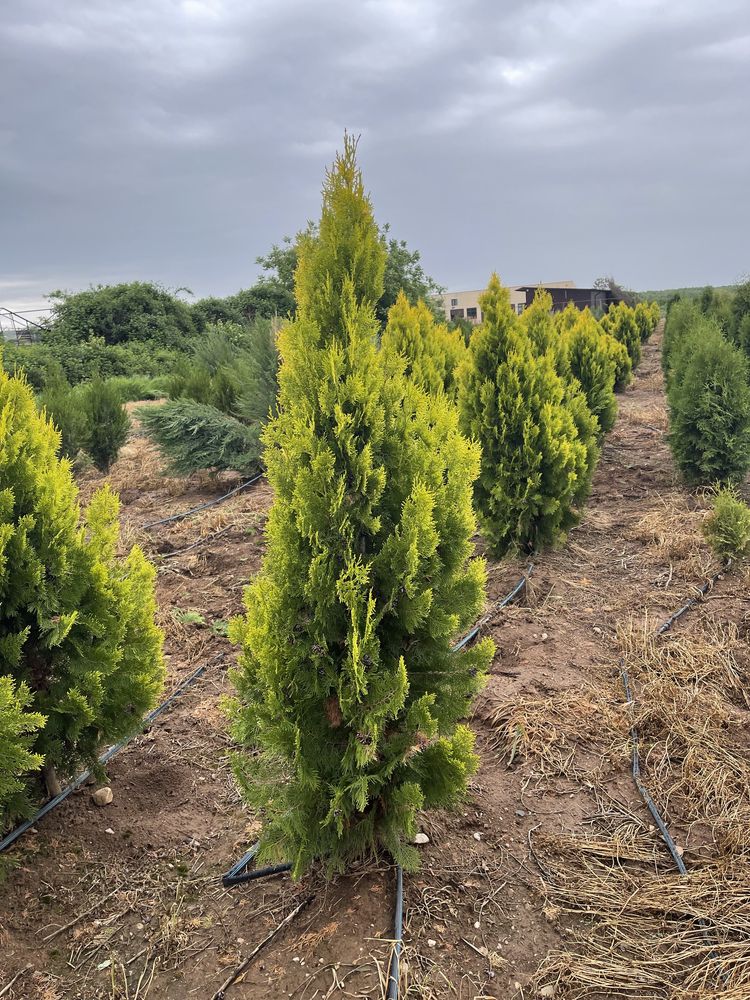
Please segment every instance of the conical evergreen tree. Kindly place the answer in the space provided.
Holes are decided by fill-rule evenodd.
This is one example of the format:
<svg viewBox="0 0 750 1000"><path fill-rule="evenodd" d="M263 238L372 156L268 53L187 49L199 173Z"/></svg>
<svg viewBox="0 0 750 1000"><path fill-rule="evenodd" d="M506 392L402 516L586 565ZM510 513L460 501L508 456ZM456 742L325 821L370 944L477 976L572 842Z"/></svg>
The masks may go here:
<svg viewBox="0 0 750 1000"><path fill-rule="evenodd" d="M469 358L459 372L459 405L462 430L482 445L482 466L474 492L484 533L494 554L501 555L513 548L528 550L559 540L577 519L574 505L588 478L590 457L586 444L579 439L575 415L566 399L566 385L554 369L550 353L537 355L511 309L508 292L494 275L480 301L484 321L471 339Z"/></svg>
<svg viewBox="0 0 750 1000"><path fill-rule="evenodd" d="M633 369L638 366L641 356L641 338L633 309L627 306L623 301L610 307L608 311L602 318L600 322L604 330L626 347Z"/></svg>
<svg viewBox="0 0 750 1000"><path fill-rule="evenodd" d="M597 419L601 433L606 433L612 428L617 412L617 405L614 393L615 375L615 365L596 321L588 310L577 311L578 315L574 324L568 327L564 337L567 361L571 374L579 383L585 396L589 409Z"/></svg>
<svg viewBox="0 0 750 1000"><path fill-rule="evenodd" d="M415 816L421 807L456 804L477 764L470 730L456 725L482 681L493 648L488 640L458 654L451 653L452 639L474 619L482 606L485 569L473 556L471 490L479 468L479 450L458 433L455 409L443 396L432 399L404 375L404 360L391 351L378 351L374 307L382 285L383 249L356 162L356 145L349 137L325 181L319 239L302 242L297 273L298 317L280 333L279 412L266 428L264 462L276 497L267 524L267 552L261 572L246 594L247 617L233 622L231 635L244 649L235 679L238 696L232 707L234 736L251 751L236 756L235 768L242 791L264 819L260 857L289 859L297 876L318 858L334 871L382 846L407 868L416 867Z"/></svg>
<svg viewBox="0 0 750 1000"><path fill-rule="evenodd" d="M431 310L421 300L415 305L411 305L402 290L388 313L388 321L382 336L382 348L399 354L406 360L406 374L427 392L434 395L443 391L455 401L457 394L456 372L467 351L464 340L457 330L449 331L446 325L437 323Z"/></svg>
<svg viewBox="0 0 750 1000"><path fill-rule="evenodd" d="M704 320L694 334L683 339L673 353L671 361L675 366L669 388L670 420L669 439L676 462L688 482L710 485L716 482L733 483L742 480L750 468L750 393L748 364L741 351L726 341L713 320Z"/></svg>
<svg viewBox="0 0 750 1000"><path fill-rule="evenodd" d="M154 704L162 685L161 635L155 626L154 571L137 547L123 560L114 555L118 539L118 500L107 488L94 495L81 525L76 489L68 461L57 457L60 439L52 424L37 410L28 384L0 372L0 655L5 673L12 677L20 694L27 687L33 697L29 707L47 718L31 749L44 755L48 775L56 769L71 775L81 762L93 762L102 741L117 739L136 730L144 712Z"/></svg>

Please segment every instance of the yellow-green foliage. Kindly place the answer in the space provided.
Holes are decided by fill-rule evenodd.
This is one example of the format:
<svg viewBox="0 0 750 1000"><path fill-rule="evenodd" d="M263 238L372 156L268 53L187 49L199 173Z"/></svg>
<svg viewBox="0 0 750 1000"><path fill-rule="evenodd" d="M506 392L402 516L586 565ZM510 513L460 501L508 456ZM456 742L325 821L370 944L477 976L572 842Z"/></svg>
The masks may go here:
<svg viewBox="0 0 750 1000"><path fill-rule="evenodd" d="M635 315L635 310L628 306L623 301L611 306L600 322L604 330L626 347L633 369L637 368L641 355L641 337Z"/></svg>
<svg viewBox="0 0 750 1000"><path fill-rule="evenodd" d="M33 750L44 755L47 764L71 774L82 761L93 762L102 741L115 740L137 729L143 712L153 705L162 686L161 634L155 626L154 570L137 547L124 560L115 556L119 533L117 496L106 488L95 494L81 523L77 492L68 460L58 458L59 436L51 423L37 410L27 382L0 372L0 661L20 692L25 683L31 694L30 708L46 717L46 724L34 740Z"/></svg>
<svg viewBox="0 0 750 1000"><path fill-rule="evenodd" d="M636 324L642 342L647 341L653 332L660 318L660 309L656 303L650 303L638 302L633 311Z"/></svg>
<svg viewBox="0 0 750 1000"><path fill-rule="evenodd" d="M721 558L741 558L750 555L750 507L742 501L735 488L730 486L718 489L714 498L712 512L704 522L703 532L713 551Z"/></svg>
<svg viewBox="0 0 750 1000"><path fill-rule="evenodd" d="M31 750L36 733L44 724L44 716L27 710L32 698L25 684L16 686L10 676L0 676L0 831L5 826L8 816L24 812L23 792L26 776L41 766L43 758Z"/></svg>
<svg viewBox="0 0 750 1000"><path fill-rule="evenodd" d="M298 876L317 858L333 871L382 847L406 867L419 864L412 842L419 808L457 804L477 763L470 729L457 724L481 684L493 650L489 640L455 654L451 642L481 611L486 567L473 557L471 491L479 469L479 449L458 432L456 407L442 393L432 398L404 374L405 360L393 350L378 350L374 303L379 297L383 259L359 248L380 247L370 202L364 193L353 142L349 138L326 179L319 231L321 243L303 242L297 276L306 282L297 316L280 334L279 410L265 431L264 465L275 495L266 530L267 548L261 572L245 594L246 616L232 623L231 636L243 646L240 667L234 675L238 696L231 708L235 738L249 749L234 759L241 791L264 818L260 857L288 859ZM321 300L310 291L320 285L337 291Z"/></svg>
<svg viewBox="0 0 750 1000"><path fill-rule="evenodd" d="M610 353L607 337L588 309L582 311L576 310L577 316L572 324L568 322L561 338L564 344L568 367L572 376L578 381L585 396L589 409L597 419L601 433L606 433L613 426L617 411L617 405L614 393L615 375L615 363Z"/></svg>
<svg viewBox="0 0 750 1000"><path fill-rule="evenodd" d="M511 308L509 294L494 274L480 301L484 321L471 338L468 358L459 372L459 405L462 430L482 445L481 472L474 491L484 533L494 554L501 555L511 549L529 550L560 540L577 518L575 506L585 494L591 474L591 453L588 440L581 439L577 425L588 426L592 418L579 391L571 397L566 384L555 370L551 351L539 354Z"/></svg>
<svg viewBox="0 0 750 1000"><path fill-rule="evenodd" d="M387 324L382 336L382 349L394 351L406 360L406 374L428 393L435 394L443 391L455 400L457 393L456 372L467 351L463 338L457 330L449 330L446 325L437 323L433 313L421 300L415 305L411 305L402 290L389 311Z"/></svg>

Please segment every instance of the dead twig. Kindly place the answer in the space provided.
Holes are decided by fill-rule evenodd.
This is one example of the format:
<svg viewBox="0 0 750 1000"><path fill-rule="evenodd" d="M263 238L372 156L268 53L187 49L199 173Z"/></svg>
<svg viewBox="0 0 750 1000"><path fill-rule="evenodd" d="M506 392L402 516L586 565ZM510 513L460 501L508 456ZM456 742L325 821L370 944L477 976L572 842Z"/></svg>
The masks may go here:
<svg viewBox="0 0 750 1000"><path fill-rule="evenodd" d="M225 981L213 996L211 1000L224 1000L227 990L239 979L262 949L303 910L311 903L314 897L311 895L304 900L293 910L262 940Z"/></svg>

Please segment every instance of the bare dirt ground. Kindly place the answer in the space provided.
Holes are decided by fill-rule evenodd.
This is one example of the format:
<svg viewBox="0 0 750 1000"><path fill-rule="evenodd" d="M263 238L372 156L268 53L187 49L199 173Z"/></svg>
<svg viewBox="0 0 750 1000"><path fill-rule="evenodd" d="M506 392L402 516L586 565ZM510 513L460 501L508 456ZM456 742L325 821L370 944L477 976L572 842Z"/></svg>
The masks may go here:
<svg viewBox="0 0 750 1000"><path fill-rule="evenodd" d="M462 811L425 815L422 828L429 836L420 873L405 877L405 947L401 996L423 1000L507 998L750 998L750 775L747 636L750 614L746 576L732 571L663 641L651 641L651 630L716 569L699 531L706 503L677 483L665 438L666 418L657 335L648 343L635 382L621 397L618 422L606 441L585 515L563 549L538 557L521 603L496 614L489 627L498 647L488 685L477 702L473 721L482 762ZM260 829L234 789L220 699L232 690L226 673L236 654L224 636L226 620L241 611L242 588L259 565L270 492L264 483L184 522L143 530L143 524L217 495L222 484L164 479L153 451L136 436L109 477L121 495L125 540L142 542L159 564L158 590L171 690L200 663L214 661L203 676L147 731L116 757L108 769L115 801L98 809L84 787L53 812L9 852L10 869L0 889L0 996L18 1000L212 997L228 974L304 899L313 901L258 957L227 995L245 1000L382 997L392 934L395 873L387 862L327 883L315 873L296 885L285 876L224 891L219 876L241 855ZM632 784L629 727L634 719L640 728L643 775L672 827L689 874L681 879ZM526 566L523 562L490 563L490 598L507 594ZM623 656L637 699L632 711L625 706L618 665ZM84 495L100 481L87 478Z"/></svg>

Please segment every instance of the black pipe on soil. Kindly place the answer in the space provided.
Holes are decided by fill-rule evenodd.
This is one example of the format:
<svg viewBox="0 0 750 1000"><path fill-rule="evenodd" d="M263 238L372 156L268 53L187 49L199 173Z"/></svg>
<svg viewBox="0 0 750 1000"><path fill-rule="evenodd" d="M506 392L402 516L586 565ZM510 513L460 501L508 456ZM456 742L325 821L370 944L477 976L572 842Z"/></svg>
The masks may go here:
<svg viewBox="0 0 750 1000"><path fill-rule="evenodd" d="M691 598L661 624L655 632L656 636L660 636L667 632L683 615L693 607L712 589L715 584L731 566L731 560L728 560L724 567L697 589L697 596Z"/></svg>
<svg viewBox="0 0 750 1000"><path fill-rule="evenodd" d="M202 504L183 512L150 522L142 525L142 529L146 530L159 525L175 522L186 518L203 510L219 504L229 499L233 496L248 488L261 479L264 473L260 472L250 479L223 495L215 499Z"/></svg>
<svg viewBox="0 0 750 1000"><path fill-rule="evenodd" d="M92 769L86 769L58 794L43 805L34 816L26 820L0 840L0 853L8 848L22 835L75 791L92 775ZM203 674L213 664L226 655L222 653L199 667L187 678L156 708L143 719L141 732L147 728L165 709ZM136 732L120 741L104 752L98 759L99 765L104 765L110 760L140 733Z"/></svg>

